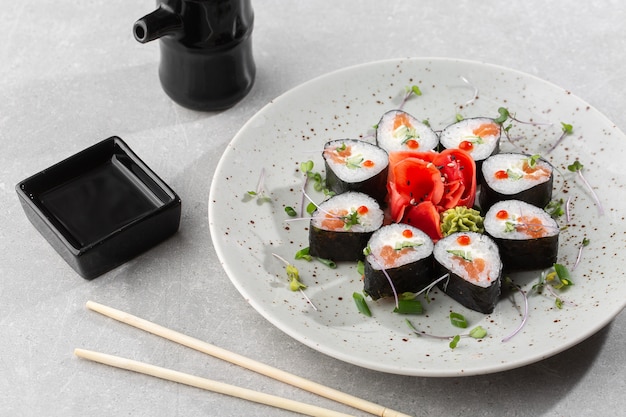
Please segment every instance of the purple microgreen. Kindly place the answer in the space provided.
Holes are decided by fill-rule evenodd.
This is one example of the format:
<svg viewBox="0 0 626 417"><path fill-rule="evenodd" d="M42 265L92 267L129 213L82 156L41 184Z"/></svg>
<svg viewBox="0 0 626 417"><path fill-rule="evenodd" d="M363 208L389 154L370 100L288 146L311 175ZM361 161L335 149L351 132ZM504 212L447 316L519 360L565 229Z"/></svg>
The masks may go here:
<svg viewBox="0 0 626 417"><path fill-rule="evenodd" d="M573 132L573 126L570 124L565 123L561 122L562 129L562 133L561 134L557 140L553 145L547 152L548 154L552 152L564 139L567 136L572 134Z"/></svg>
<svg viewBox="0 0 626 417"><path fill-rule="evenodd" d="M262 204L266 202L271 202L271 197L267 196L265 192L264 186L265 176L265 170L266 169L262 168L257 183L256 189L252 191L247 191L246 196L248 199L252 199L256 198L258 204Z"/></svg>
<svg viewBox="0 0 626 417"><path fill-rule="evenodd" d="M442 336L430 334L419 330L415 327L409 319L405 319L406 323L415 335L441 340L448 340L450 348L452 349L456 348L461 338L468 337L476 339L480 339L484 338L487 334L486 330L480 326L477 326L468 333L459 335L459 334L448 336Z"/></svg>
<svg viewBox="0 0 626 417"><path fill-rule="evenodd" d="M526 292L524 291L508 277L506 277L506 282L514 289L521 293L524 301L524 309L521 323L518 326L514 331L502 339L502 342L507 342L513 337L520 332L525 325L527 321L529 314L529 307L528 298Z"/></svg>
<svg viewBox="0 0 626 417"><path fill-rule="evenodd" d="M402 109L408 100L412 95L421 96L422 94L421 90L420 89L417 85L411 85L413 86L408 87L410 86L405 87L405 93L403 98L400 104L399 109Z"/></svg>
<svg viewBox="0 0 626 417"><path fill-rule="evenodd" d="M580 162L578 159L571 164L567 167L569 171L577 173L580 179L592 195L598 209L599 214L602 215L604 214L604 210L602 205L597 195L591 186L586 179L583 174L583 170L584 166Z"/></svg>
<svg viewBox="0 0 626 417"><path fill-rule="evenodd" d="M357 307L358 311L368 317L372 316L371 310L370 310L364 297L361 293L355 292L353 294L353 298Z"/></svg>
<svg viewBox="0 0 626 417"><path fill-rule="evenodd" d="M467 328L468 324L467 321L463 315L459 313L451 312L449 317L450 319L451 324L456 327L463 328Z"/></svg>
<svg viewBox="0 0 626 417"><path fill-rule="evenodd" d="M548 203L548 204L544 209L551 217L555 219L561 216L567 212L563 209L564 200L563 199L559 199L557 200L553 200Z"/></svg>
<svg viewBox="0 0 626 417"><path fill-rule="evenodd" d="M589 239L585 237L582 241L580 245L579 245L577 257L574 265L571 270L573 270L578 266L582 258L582 254L585 247L589 245L590 241Z"/></svg>
<svg viewBox="0 0 626 417"><path fill-rule="evenodd" d="M498 109L499 117L495 118L494 121L496 123L502 125L510 116L508 109L504 108L505 107L501 107L499 108Z"/></svg>
<svg viewBox="0 0 626 417"><path fill-rule="evenodd" d="M411 299L402 299L402 298L398 300L398 305L393 311L394 313L408 315L418 315L423 314L423 308L421 303L419 300Z"/></svg>
<svg viewBox="0 0 626 417"><path fill-rule="evenodd" d="M550 296L555 297L555 304L559 309L563 307L563 305L570 305L576 307L576 303L564 299L555 291L564 289L570 286L574 285L570 278L568 270L562 264L554 264L553 268L541 273L538 283L533 285L532 290L539 294L541 294L544 290L548 292Z"/></svg>
<svg viewBox="0 0 626 417"><path fill-rule="evenodd" d="M298 269L293 265L289 263L286 259L275 253L272 253L273 256L285 264L285 269L289 282L290 289L293 291L299 291L305 299L310 306L316 311L318 310L317 308L305 293L304 290L307 286L301 282Z"/></svg>
<svg viewBox="0 0 626 417"><path fill-rule="evenodd" d="M570 195L566 201L566 206L565 210L566 216L566 221L569 225L571 218L571 210L570 212L571 201L572 197Z"/></svg>
<svg viewBox="0 0 626 417"><path fill-rule="evenodd" d="M423 293L425 294L425 298L429 303L430 301L429 294L430 290L440 282L444 280L449 280L451 274L447 273L446 273L418 292L414 294L414 298ZM444 286L444 290L446 286L447 288L447 281L445 285Z"/></svg>
<svg viewBox="0 0 626 417"><path fill-rule="evenodd" d="M464 103L464 106L467 106L473 103L478 97L479 91L477 87L469 82L470 81L463 76L458 77L465 83L472 88L473 88L473 92L472 96L469 100Z"/></svg>
<svg viewBox="0 0 626 417"><path fill-rule="evenodd" d="M457 347L458 343L460 340L460 335L455 335L452 339L449 344L449 346L451 349L455 349Z"/></svg>
<svg viewBox="0 0 626 417"><path fill-rule="evenodd" d="M476 326L469 332L469 336L476 339L480 339L484 338L487 334L487 331L481 326Z"/></svg>

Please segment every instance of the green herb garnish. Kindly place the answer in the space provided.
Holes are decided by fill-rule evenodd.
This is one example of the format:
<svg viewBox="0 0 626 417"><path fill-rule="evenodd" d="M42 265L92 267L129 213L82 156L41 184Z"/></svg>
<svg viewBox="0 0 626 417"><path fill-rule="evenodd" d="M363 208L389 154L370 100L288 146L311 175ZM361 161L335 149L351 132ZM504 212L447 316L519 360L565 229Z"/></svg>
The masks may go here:
<svg viewBox="0 0 626 417"><path fill-rule="evenodd" d="M468 325L467 321L464 316L458 313L452 312L451 312L449 317L450 319L451 324L456 327L463 328L467 328Z"/></svg>
<svg viewBox="0 0 626 417"><path fill-rule="evenodd" d="M367 304L365 299L361 293L355 292L353 294L353 298L357 307L358 311L368 317L369 317L373 316Z"/></svg>
<svg viewBox="0 0 626 417"><path fill-rule="evenodd" d="M420 301L415 299L406 299L400 298L397 305L393 311L395 313L409 315L418 315L423 313L423 309L422 305Z"/></svg>
<svg viewBox="0 0 626 417"><path fill-rule="evenodd" d="M600 215L604 215L604 210L600 201L597 195L591 186L583 175L583 170L584 166L578 159L571 164L567 167L569 171L577 173L580 179L592 195L594 199Z"/></svg>
<svg viewBox="0 0 626 417"><path fill-rule="evenodd" d="M472 252L461 250L457 250L449 249L451 250L447 250L447 252L455 256L461 257L464 260L468 262L472 262L473 260L471 253Z"/></svg>

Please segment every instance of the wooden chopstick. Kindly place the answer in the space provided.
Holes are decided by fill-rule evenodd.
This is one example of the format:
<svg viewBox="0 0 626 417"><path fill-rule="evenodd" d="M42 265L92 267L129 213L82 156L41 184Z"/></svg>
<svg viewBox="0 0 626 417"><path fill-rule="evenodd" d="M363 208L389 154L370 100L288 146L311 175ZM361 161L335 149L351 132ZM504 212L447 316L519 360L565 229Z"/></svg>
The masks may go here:
<svg viewBox="0 0 626 417"><path fill-rule="evenodd" d="M215 357L308 391L380 417L410 417L405 414L334 389L306 379L227 350L183 334L130 314L89 300L86 305L89 309L121 322Z"/></svg>
<svg viewBox="0 0 626 417"><path fill-rule="evenodd" d="M349 415L320 407L280 397L208 379L165 368L129 359L84 349L76 348L74 352L76 356L93 361L115 367L136 372L179 383L259 403L291 411L310 416L331 417L351 417Z"/></svg>

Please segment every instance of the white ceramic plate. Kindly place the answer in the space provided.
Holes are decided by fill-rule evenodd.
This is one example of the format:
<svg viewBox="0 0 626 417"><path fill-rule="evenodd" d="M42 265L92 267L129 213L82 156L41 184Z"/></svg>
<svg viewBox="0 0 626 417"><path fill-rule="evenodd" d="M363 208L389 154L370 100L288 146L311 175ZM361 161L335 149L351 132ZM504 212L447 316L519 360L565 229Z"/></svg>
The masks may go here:
<svg viewBox="0 0 626 417"><path fill-rule="evenodd" d="M216 251L230 279L248 303L275 326L307 346L348 363L390 373L437 377L482 374L514 368L538 361L575 345L605 326L624 308L626 287L622 257L626 250L626 199L620 198L626 190L622 167L626 158L625 135L593 107L563 89L532 76L501 67L481 63L446 59L408 59L376 62L340 70L305 83L275 99L249 120L228 146L218 166L212 183L209 205L210 228ZM318 172L324 168L320 153L325 142L332 139L367 137L384 112L399 107L406 86L419 85L423 95L411 97L403 109L421 119L428 119L435 131L454 121L456 115L498 117L498 107L507 107L519 120L541 122L533 125L514 123L510 132L522 150L545 155L562 173L555 180L555 197L571 198L569 227L561 233L559 262L571 268L574 284L562 297L578 305L556 309L553 297L530 295L528 320L523 330L506 343L501 341L520 324L523 306L521 296L503 297L493 314L483 315L465 309L437 290L424 315L409 317L418 329L440 335L456 335L460 330L451 326L448 317L450 310L466 315L470 328L481 324L489 333L484 340L464 339L452 350L446 341L414 336L405 322L405 317L392 313L393 300L369 302L373 318L359 314L351 295L363 289L354 264L343 264L333 270L317 262L294 261L296 251L308 245L308 221L286 222L285 206L300 207L302 176L298 169L301 162L312 159ZM314 310L300 293L290 291L283 264L271 254L275 253L296 264L309 297L318 310ZM586 177L601 199L606 213L601 217L591 195L565 166L580 157ZM246 192L254 190L264 169L264 189L272 202L250 199ZM539 277L539 272L513 275L513 280L528 291ZM548 156L547 151L561 134L561 121L573 125L573 132ZM585 236L591 243L584 249L579 265L573 269L578 253L578 247ZM508 142L502 143L503 151L516 149ZM311 196L321 201L322 195L310 189Z"/></svg>

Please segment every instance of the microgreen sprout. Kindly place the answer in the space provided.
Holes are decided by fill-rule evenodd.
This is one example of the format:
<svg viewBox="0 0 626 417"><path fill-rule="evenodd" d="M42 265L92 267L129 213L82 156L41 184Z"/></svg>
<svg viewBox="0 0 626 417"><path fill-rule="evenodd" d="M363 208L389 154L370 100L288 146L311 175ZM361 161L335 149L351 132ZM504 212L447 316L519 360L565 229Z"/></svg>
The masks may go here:
<svg viewBox="0 0 626 417"><path fill-rule="evenodd" d="M565 212L563 208L564 201L562 198L557 200L553 200L548 203L544 209L551 217L555 219L565 214Z"/></svg>
<svg viewBox="0 0 626 417"><path fill-rule="evenodd" d="M267 196L265 192L264 186L265 176L265 171L262 167L257 184L255 191L248 191L245 196L248 200L256 198L258 204L262 204L266 202L271 202L271 197Z"/></svg>
<svg viewBox="0 0 626 417"><path fill-rule="evenodd" d="M593 199L594 199L600 215L604 215L604 210L600 201L597 195L591 186L587 181L583 174L583 170L584 166L578 159L571 164L567 167L569 171L577 173L580 179L592 195Z"/></svg>
<svg viewBox="0 0 626 417"><path fill-rule="evenodd" d="M468 324L467 321L463 315L459 313L453 312L451 312L449 316L451 324L456 327L463 328L467 328Z"/></svg>
<svg viewBox="0 0 626 417"><path fill-rule="evenodd" d="M294 208L290 206L286 206L284 210L288 216L293 217L297 216L298 214Z"/></svg>
<svg viewBox="0 0 626 417"><path fill-rule="evenodd" d="M411 86L406 86L405 89L405 93L403 98L399 107L399 109L402 109L408 100L412 95L421 96L422 94L421 90L420 89L417 85L413 85Z"/></svg>
<svg viewBox="0 0 626 417"><path fill-rule="evenodd" d="M505 283L509 285L509 287L515 290L521 294L523 298L524 304L524 309L523 311L522 320L517 328L512 332L508 335L502 339L502 342L506 342L508 341L522 330L526 323L529 315L529 307L528 298L526 292L524 291L508 277L505 278Z"/></svg>
<svg viewBox="0 0 626 417"><path fill-rule="evenodd" d="M573 270L578 266L581 260L584 248L590 244L590 240L589 239L585 237L579 246L577 258L574 265L571 270Z"/></svg>
<svg viewBox="0 0 626 417"><path fill-rule="evenodd" d="M471 329L468 333L464 334L458 334L450 336L443 336L430 334L419 330L413 325L409 319L405 319L406 323L409 327L416 335L421 336L442 340L449 340L449 346L451 349L455 349L462 338L466 337L470 337L476 339L481 339L487 336L487 331L481 326L477 326Z"/></svg>
<svg viewBox="0 0 626 417"><path fill-rule="evenodd" d="M303 260L310 261L314 258L309 254L309 247L305 247L305 248L298 250L295 255L294 259L299 260Z"/></svg>
<svg viewBox="0 0 626 417"><path fill-rule="evenodd" d="M567 136L572 134L573 132L573 126L570 124L565 123L561 122L561 126L562 126L561 132L562 132L560 136L550 149L549 149L547 153L551 153L565 138Z"/></svg>
<svg viewBox="0 0 626 417"><path fill-rule="evenodd" d="M285 259L279 255L275 253L271 254L279 260L285 264L285 269L287 276L289 280L289 286L292 291L299 291L306 300L312 307L313 309L317 311L317 307L316 307L305 293L304 289L308 287L300 281L299 271L295 266L291 264Z"/></svg>
<svg viewBox="0 0 626 417"><path fill-rule="evenodd" d="M560 310L565 305L577 306L576 304L561 297L556 291L565 289L574 285L570 277L570 273L564 265L555 263L551 269L542 272L538 282L531 289L540 295L545 289L551 296L555 298L555 304Z"/></svg>
<svg viewBox="0 0 626 417"><path fill-rule="evenodd" d="M470 81L463 76L460 76L460 79L469 86L473 88L473 92L472 96L469 100L464 103L464 106L467 106L473 103L478 97L479 92L478 88L469 82Z"/></svg>
<svg viewBox="0 0 626 417"><path fill-rule="evenodd" d="M371 310L370 310L364 297L361 293L355 292L353 294L353 298L357 307L358 311L368 317L372 316Z"/></svg>

